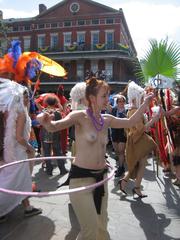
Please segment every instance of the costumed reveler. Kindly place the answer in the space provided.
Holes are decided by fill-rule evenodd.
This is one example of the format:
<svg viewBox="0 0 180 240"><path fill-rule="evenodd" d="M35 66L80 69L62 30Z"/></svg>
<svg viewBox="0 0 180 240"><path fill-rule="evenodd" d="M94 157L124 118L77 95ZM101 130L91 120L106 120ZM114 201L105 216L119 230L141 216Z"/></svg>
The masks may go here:
<svg viewBox="0 0 180 240"><path fill-rule="evenodd" d="M154 89L150 87L146 90L148 91L152 91L155 93L156 97L155 97L153 102L151 102L150 110L150 114L152 117L155 112L159 108L156 106L161 105L164 113L159 120L151 129L151 134L158 146L158 152L155 153L159 162L163 169L162 171L164 172L165 176L169 176L172 171L171 165L171 156L173 151L174 153L174 136L173 131L171 127L171 122L167 115L168 111L170 111L172 107L174 93L169 89L168 88L164 89L163 88L159 89Z"/></svg>
<svg viewBox="0 0 180 240"><path fill-rule="evenodd" d="M172 130L173 136L174 149L171 154L172 158L172 162L174 166L175 170L175 174L176 178L174 179L172 183L175 185L180 187L180 86L177 86L176 92L177 96L177 98L174 98L173 107L167 111L165 112L165 116L166 116L169 122L171 130Z"/></svg>
<svg viewBox="0 0 180 240"><path fill-rule="evenodd" d="M31 146L28 142L30 135L31 125L31 121L29 117L28 112L27 105L23 102L28 101L24 98L29 98L28 92L26 88L16 83L6 79L0 79L0 100L1 104L0 109L4 114L5 122L4 145L4 156L3 154L4 163L8 163L28 158L28 154L32 155L34 151ZM0 187L7 189L23 191L32 191L32 181L30 167L29 163L20 164L7 167L0 170ZM12 195L10 196L6 194L1 192L0 195L0 216L3 217L14 209L18 205L24 200L23 204L25 208L25 216L30 216L41 213L41 209L33 208L35 207L30 206L29 201L25 196L17 195Z"/></svg>
<svg viewBox="0 0 180 240"><path fill-rule="evenodd" d="M61 156L62 154L60 142L62 135L61 137L60 131L58 131L54 133L49 132L43 127L41 127L41 135L43 151L44 156L47 157L51 156L53 153L53 156ZM52 115L52 119L54 120L58 120L62 118L61 112L62 108L58 98L55 94L47 93L43 101L45 106L47 107L43 110L48 112ZM60 175L63 175L67 173L67 169L65 168L65 164L63 160L61 159L56 159L57 165L60 171ZM49 160L45 162L47 175L52 176L53 172L53 165L51 161L52 160Z"/></svg>
<svg viewBox="0 0 180 240"><path fill-rule="evenodd" d="M161 164L163 168L163 173L164 171L165 175L169 174L171 171L170 153L173 151L174 145L173 147L172 136L170 135L169 122L164 115L159 121L157 124L157 142L159 149L159 157ZM163 105L163 107L164 111L168 111L168 108L170 111L169 105L167 109L166 104L166 100L163 99L165 98L169 98L169 89L164 89L166 90L161 89L157 97L159 102Z"/></svg>
<svg viewBox="0 0 180 240"><path fill-rule="evenodd" d="M30 79L31 75L29 71L28 65L34 66L34 63L40 65L36 59L28 58L21 55L21 51L19 49L19 42L13 42L12 47L13 49L0 60L0 111L3 115L4 131L4 136L3 143L4 147L3 156L3 163L8 163L25 159L34 156L34 150L28 141L30 136L31 126L31 121L28 113L29 105L29 92L27 88L11 80L7 79L9 76L13 79L21 82L20 79ZM0 187L6 189L24 191L32 191L32 185L31 170L29 163L23 163L0 169ZM12 195L10 196L4 193L0 192L0 221L6 220L6 215L22 202L25 209L24 213L26 217L39 214L43 211L31 206L27 197L18 195ZM31 73L35 71L31 67L32 72Z"/></svg>
<svg viewBox="0 0 180 240"><path fill-rule="evenodd" d="M133 196L135 198L140 198L147 197L147 195L142 194L140 189L141 183L143 177L148 155L154 150L156 149L156 144L152 138L152 137L147 134L151 125L152 125L158 120L160 116L160 111L152 119L148 120L145 114L142 117L138 123L134 127L127 129L126 155L126 159L128 171L126 172L124 177L119 181L120 186L120 190L125 194L127 194L125 188L129 179L135 179L135 186L132 190ZM129 107L127 115L129 119L137 111L141 104L145 95L145 90L134 82L133 81L128 84L128 88L127 92Z"/></svg>
<svg viewBox="0 0 180 240"><path fill-rule="evenodd" d="M87 108L87 103L85 97L86 84L85 82L81 82L76 84L75 85L71 90L70 92L71 102L71 109L72 111L77 110L83 110ZM75 128L73 125L69 130L69 135L71 142L71 155L74 156L75 156L76 151L75 150Z"/></svg>

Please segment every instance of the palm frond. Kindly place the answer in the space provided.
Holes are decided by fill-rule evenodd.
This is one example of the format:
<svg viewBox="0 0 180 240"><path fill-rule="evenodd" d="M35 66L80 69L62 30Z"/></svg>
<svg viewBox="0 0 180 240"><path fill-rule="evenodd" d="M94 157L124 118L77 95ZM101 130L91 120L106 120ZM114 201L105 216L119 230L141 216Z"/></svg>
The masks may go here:
<svg viewBox="0 0 180 240"><path fill-rule="evenodd" d="M172 78L177 81L180 80L180 76L179 75L180 71L179 66L180 68L180 45L172 41L169 45L168 43L168 39L162 40L158 43L158 41L154 39L152 39L148 42L150 43L150 47L147 51L144 58L140 61L141 67L136 69L136 75L141 81L142 79L146 82L150 78L154 77L158 74L159 74Z"/></svg>

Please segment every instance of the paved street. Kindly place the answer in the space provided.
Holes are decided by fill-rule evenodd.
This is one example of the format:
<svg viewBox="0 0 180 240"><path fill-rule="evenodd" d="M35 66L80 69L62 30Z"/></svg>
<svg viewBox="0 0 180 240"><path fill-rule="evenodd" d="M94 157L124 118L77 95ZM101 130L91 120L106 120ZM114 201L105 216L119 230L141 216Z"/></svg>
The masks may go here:
<svg viewBox="0 0 180 240"><path fill-rule="evenodd" d="M159 177L156 176L156 172L152 171L154 170L152 159L149 159L144 178L142 183L144 191L149 196L141 200L133 200L131 190L133 186L133 182L129 182L127 191L129 192L127 197L122 196L116 184L117 180L111 179L109 182L109 205L108 209L109 215L108 227L111 238L111 240L127 240L131 239L144 240L175 240L180 239L180 189L172 185L170 178L164 178L160 167L159 170ZM8 215L8 221L0 225L0 240L7 240L72 240L76 239L79 228L77 221L70 204L68 195L62 195L60 196L56 196L40 198L31 198L31 202L34 206L43 208L43 214L29 218L24 218L23 213L23 208L20 206ZM41 163L39 162L35 164L34 175L39 187L42 191L56 190L56 186L64 180L67 176L60 177L57 169L54 170L54 174L52 177L48 177L41 167ZM115 166L115 160L109 156L108 159L113 166ZM68 168L70 163L67 160L67 166Z"/></svg>

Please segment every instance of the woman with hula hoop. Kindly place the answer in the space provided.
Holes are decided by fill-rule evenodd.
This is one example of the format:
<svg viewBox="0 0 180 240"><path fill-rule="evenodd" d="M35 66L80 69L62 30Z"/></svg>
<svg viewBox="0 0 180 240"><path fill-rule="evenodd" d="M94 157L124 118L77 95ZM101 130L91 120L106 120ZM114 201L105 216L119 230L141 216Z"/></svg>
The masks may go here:
<svg viewBox="0 0 180 240"><path fill-rule="evenodd" d="M73 111L63 119L56 121L51 121L51 115L45 112L37 116L38 121L49 131L55 132L75 125L76 150L76 154L73 160L69 176L69 185L70 189L86 186L100 181L106 177L108 171L105 157L108 132L108 127L117 128L128 128L135 125L145 111L153 95L151 94L145 98L144 102L133 116L128 119L120 119L108 114L101 114L101 111L106 109L108 103L109 87L105 81L96 79L95 77L91 77L86 83L86 92L85 94L88 106L86 110ZM90 240L106 240L110 239L107 229L107 198L108 192L107 187L107 183L103 183L105 184L93 190L89 190L80 192L78 194L70 193L70 200L80 225L81 230L77 238L79 240L83 239Z"/></svg>

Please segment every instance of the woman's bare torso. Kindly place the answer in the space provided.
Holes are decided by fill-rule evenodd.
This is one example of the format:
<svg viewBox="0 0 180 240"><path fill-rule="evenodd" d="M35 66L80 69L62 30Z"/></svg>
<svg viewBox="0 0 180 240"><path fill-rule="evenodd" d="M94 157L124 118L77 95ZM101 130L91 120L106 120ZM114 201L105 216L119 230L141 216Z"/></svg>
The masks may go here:
<svg viewBox="0 0 180 240"><path fill-rule="evenodd" d="M108 126L107 121L105 118L105 123L103 128L101 131L97 131L93 125L93 124L87 115L85 111L81 113L81 117L82 116L78 122L75 126L76 152L76 156L73 162L73 164L74 164L80 167L90 169L103 169L106 163L105 160L106 148L107 140L107 136Z"/></svg>

